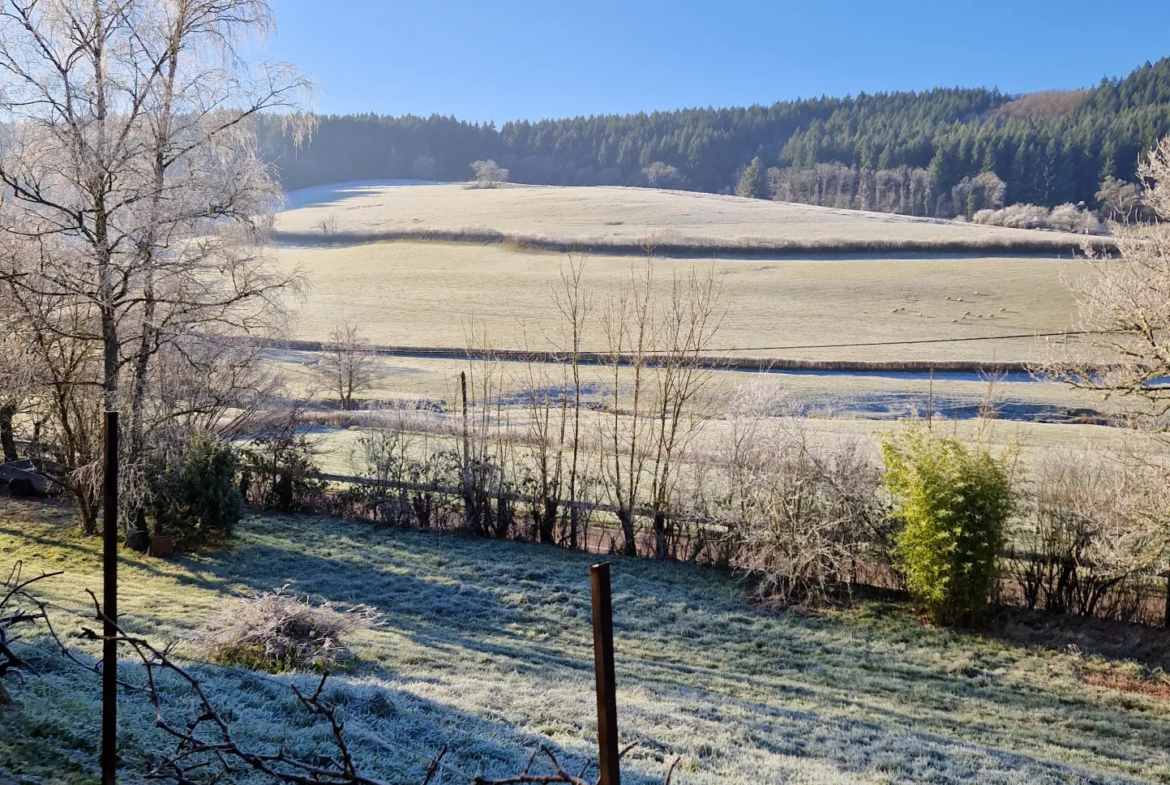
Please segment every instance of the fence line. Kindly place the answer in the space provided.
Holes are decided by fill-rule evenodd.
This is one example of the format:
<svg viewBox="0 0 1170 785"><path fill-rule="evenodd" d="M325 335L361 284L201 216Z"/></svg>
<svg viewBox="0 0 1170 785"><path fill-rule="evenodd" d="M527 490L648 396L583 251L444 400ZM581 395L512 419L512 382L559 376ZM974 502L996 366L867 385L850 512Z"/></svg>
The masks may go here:
<svg viewBox="0 0 1170 785"><path fill-rule="evenodd" d="M712 370L769 372L792 371L881 372L957 372L996 375L1006 373L1032 373L1035 369L1033 364L1021 362L938 361L868 361L707 356L687 358L687 362L695 367ZM649 354L636 358L632 355L603 352L567 352L532 350L374 345L363 350L374 355L432 359L445 359L467 361L497 361L527 363L570 364L605 367L616 365L627 367L640 363L648 367L656 367L674 359L662 354ZM281 340L277 341L262 341L261 345L273 348L316 352L327 351L334 347L327 341ZM895 342L903 344L981 340L1007 340L1071 335L1070 333L1036 333L956 339L935 339ZM765 347L758 350L822 348L843 348L845 344L801 347ZM891 345L896 344L856 344L856 346ZM737 351L756 351L749 347Z"/></svg>

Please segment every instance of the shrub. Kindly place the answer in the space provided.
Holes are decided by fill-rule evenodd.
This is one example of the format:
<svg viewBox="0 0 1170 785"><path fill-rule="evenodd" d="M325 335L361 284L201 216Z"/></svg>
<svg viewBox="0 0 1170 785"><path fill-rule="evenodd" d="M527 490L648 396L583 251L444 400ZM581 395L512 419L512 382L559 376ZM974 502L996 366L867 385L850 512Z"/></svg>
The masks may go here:
<svg viewBox="0 0 1170 785"><path fill-rule="evenodd" d="M243 501L237 485L239 459L232 445L201 434L184 449L179 468L158 474L154 479L154 515L157 530L173 535L182 543L193 544L221 541L229 537L241 517Z"/></svg>
<svg viewBox="0 0 1170 785"><path fill-rule="evenodd" d="M376 412L370 426L358 438L351 460L356 473L375 481L375 484L352 489L353 500L362 515L378 522L425 527L442 525L453 504L439 489L458 483L460 458L455 452L432 449L430 438L425 432L426 422L418 410L397 408Z"/></svg>
<svg viewBox="0 0 1170 785"><path fill-rule="evenodd" d="M313 477L317 470L314 446L302 431L306 426L301 411L295 406L277 417L269 431L253 440L242 453L247 465L241 480L241 489L246 501L283 512L317 511L323 503L326 485Z"/></svg>
<svg viewBox="0 0 1170 785"><path fill-rule="evenodd" d="M895 544L895 557L914 599L923 605L938 624L969 623L980 613L998 578L998 556L1003 545L1005 523L1014 510L1011 467L1007 454L996 458L982 448L968 448L954 438L943 438L918 425L899 435L891 435L882 440L882 450L886 469L884 485L892 500L892 513L902 524Z"/></svg>
<svg viewBox="0 0 1170 785"><path fill-rule="evenodd" d="M715 481L705 515L727 530L730 547L715 551L715 559L741 564L752 575L758 595L787 603L826 598L842 584L851 580L856 563L871 558L882 516L877 491L881 477L870 456L859 441L845 438L834 441L812 438L799 420L781 419L773 415L791 405L767 388L751 386L738 391L729 413L730 435L714 457L725 479ZM697 485L709 481L698 477Z"/></svg>
<svg viewBox="0 0 1170 785"><path fill-rule="evenodd" d="M301 669L324 671L344 665L353 656L342 640L347 633L372 626L378 617L368 608L362 606L340 611L328 603L313 605L307 600L288 594L282 588L251 598L240 599L224 610L209 633L202 639L202 647L208 659L217 663L273 672Z"/></svg>
<svg viewBox="0 0 1170 785"><path fill-rule="evenodd" d="M1152 571L1163 562L1170 504L1165 497L1166 469L1163 461L1145 440L1134 439L1121 451L1106 453L1088 446L1050 450L1037 463L1027 519L1021 521L1011 540L1022 549L1010 554L1026 607L1057 612L1135 620L1142 614L1143 585Z"/></svg>

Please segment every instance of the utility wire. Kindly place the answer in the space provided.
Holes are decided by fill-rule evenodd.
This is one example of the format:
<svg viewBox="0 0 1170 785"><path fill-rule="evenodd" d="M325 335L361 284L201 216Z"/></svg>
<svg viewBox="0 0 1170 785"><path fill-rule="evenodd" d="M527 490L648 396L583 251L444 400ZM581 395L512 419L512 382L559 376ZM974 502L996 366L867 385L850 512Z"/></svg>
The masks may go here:
<svg viewBox="0 0 1170 785"><path fill-rule="evenodd" d="M1062 332L1039 333L987 336L973 336L953 338L939 338L865 342L754 347L740 347L709 349L703 352L720 352L775 351L832 348L846 348L925 344L984 341L1048 337L1060 337L1098 334L1102 331L1064 331Z"/></svg>

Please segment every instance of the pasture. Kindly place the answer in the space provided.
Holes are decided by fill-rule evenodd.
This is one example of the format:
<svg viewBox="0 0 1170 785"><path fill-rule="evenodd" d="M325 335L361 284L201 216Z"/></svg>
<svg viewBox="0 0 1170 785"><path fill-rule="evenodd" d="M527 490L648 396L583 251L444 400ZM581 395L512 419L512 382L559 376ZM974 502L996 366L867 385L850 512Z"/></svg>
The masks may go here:
<svg viewBox="0 0 1170 785"><path fill-rule="evenodd" d="M1076 308L1065 283L1091 271L1073 259L933 254L844 256L827 251L816 256L776 259L654 259L655 277L662 286L687 270L712 271L719 281L725 317L716 348L744 356L819 359L1026 361L1041 359L1047 350L1033 337L983 341L994 336L1058 332L1073 327ZM277 215L277 231L312 233L324 221L336 232L375 233L379 230L458 231L462 226L520 234L636 242L652 238L687 245L747 238L824 243L870 237L890 241L953 242L997 236L1053 239L1054 234L703 194L627 188L562 188L525 186L477 190L458 185L341 185L293 191L289 209ZM342 319L358 324L373 343L421 346L466 346L473 332L496 347L544 349L558 345L556 293L561 287L562 254L517 250L506 245L424 241L279 246L279 259L286 269L301 269L308 284L307 299L295 309L294 337L320 341ZM589 260L583 282L599 311L642 257L597 255ZM595 318L585 349L605 349ZM962 340L948 343L852 346L924 339Z"/></svg>
<svg viewBox="0 0 1170 785"><path fill-rule="evenodd" d="M1170 776L1170 718L1160 697L1092 685L1129 682L1164 664L1164 634L1150 631L1144 640L1122 626L1094 632L1091 624L1039 646L1044 624L1003 620L979 635L924 627L903 606L865 598L850 610L782 611L749 603L743 586L724 574L687 565L614 558L619 714L622 740L640 742L628 758L624 780L638 784L660 780L666 757L681 756L677 783L1077 783L1109 785L1166 781ZM120 607L131 630L159 640L177 639L179 654L196 655L189 641L233 595L281 587L341 604L368 603L385 615L381 625L354 638L357 665L331 679L330 699L340 705L359 767L393 782L418 782L428 759L446 742L452 750L435 783L463 783L476 773L515 773L540 742L575 761L593 753L595 728L587 568L590 556L538 546L393 530L329 519L252 516L229 548L163 561L125 554ZM18 728L0 723L0 771L41 784L96 781L97 682L79 674L33 641L30 657L43 673L16 685L15 697L25 703ZM100 542L75 535L67 512L12 502L0 509L0 550L5 566L21 557L27 571L65 570L44 588L51 600L85 612L84 588L100 584ZM284 743L301 755L325 750L325 730L303 715L285 684L313 682L312 675L262 676L234 668L194 666L243 739L252 744ZM162 744L147 705L125 693L121 742L126 764L140 763ZM181 712L191 704L174 691L166 710ZM66 635L88 622L58 614Z"/></svg>
<svg viewBox="0 0 1170 785"><path fill-rule="evenodd" d="M831 250L835 244L855 242L928 244L932 243L1041 242L1061 241L1076 248L1079 236L969 224L961 222L776 202L705 193L619 187L581 187L514 185L492 189L469 189L463 184L384 185L376 181L319 186L289 193L288 209L277 218L277 232L319 233L323 224L338 233L371 234L394 231L433 231L492 230L514 236L544 238L565 242L626 243L648 240L702 246L718 244L752 246L821 246Z"/></svg>
<svg viewBox="0 0 1170 785"><path fill-rule="evenodd" d="M712 269L719 282L724 316L715 348L736 356L839 360L930 360L1033 361L1044 358L1045 344L1031 335L1069 330L1075 319L1075 306L1062 281L1087 271L1085 264L1067 259L963 258L799 260L654 260L654 276L666 288L674 274ZM497 348L549 349L562 345L555 296L561 288L562 255L513 251L499 246L420 242L387 242L352 246L280 248L280 260L288 269L301 268L309 284L306 300L295 309L294 337L322 341L341 320L355 323L374 344L454 347L471 346L473 335ZM597 319L613 292L644 260L630 257L595 256L587 260L583 285L594 293L595 312L583 349L603 352L606 347ZM865 345L924 339L964 339L957 342ZM1003 335L1030 336L1002 340L976 340Z"/></svg>

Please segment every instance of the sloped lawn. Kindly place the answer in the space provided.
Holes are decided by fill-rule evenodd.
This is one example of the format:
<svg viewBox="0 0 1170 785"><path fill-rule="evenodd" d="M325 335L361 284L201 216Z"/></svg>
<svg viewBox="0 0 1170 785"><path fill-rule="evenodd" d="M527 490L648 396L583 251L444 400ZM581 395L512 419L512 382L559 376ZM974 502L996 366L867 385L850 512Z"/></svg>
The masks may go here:
<svg viewBox="0 0 1170 785"><path fill-rule="evenodd" d="M624 782L660 782L666 758L681 755L675 783L1117 783L1170 781L1170 703L1153 696L1088 685L1080 676L1087 662L1082 652L1026 648L993 638L924 628L903 606L872 602L816 616L755 607L734 578L702 568L615 557L613 576L621 740L641 742L625 761ZM128 554L121 567L121 605L129 628L157 640L186 639L208 622L231 595L282 587L342 604L369 604L385 615L384 624L353 639L359 662L351 672L332 676L328 696L343 708L352 747L366 772L393 782L420 782L428 759L445 743L452 747L439 783L467 783L475 773L515 774L542 741L574 761L593 754L595 725L587 556L536 546L385 529L326 518L249 517L231 548L164 561ZM0 719L0 776L38 783L96 781L100 685L34 642L31 654L42 675L13 684L21 709ZM86 610L85 587L100 590L100 542L77 535L65 511L0 500L0 568L23 558L26 571L66 570L43 591L64 606ZM328 733L303 713L285 684L315 682L314 676L263 676L233 668L195 666L242 739L254 744L284 744L301 756L329 754ZM127 693L123 699L122 743L129 783L164 742L143 699ZM170 709L180 713L189 703L176 688ZM83 622L59 614L61 626L72 634Z"/></svg>

